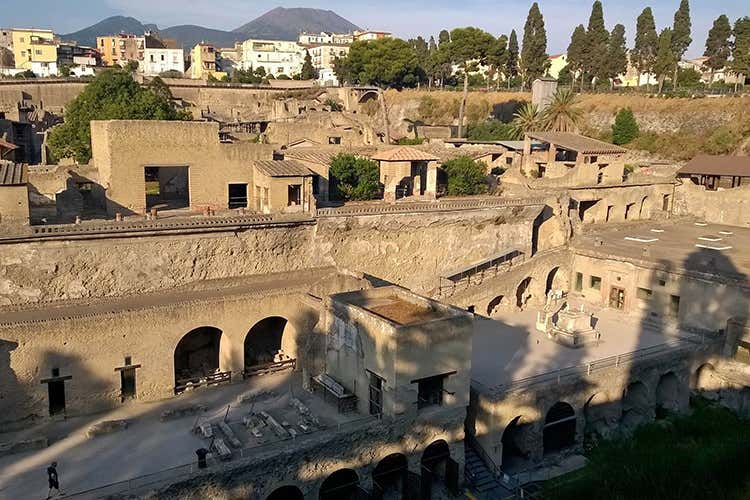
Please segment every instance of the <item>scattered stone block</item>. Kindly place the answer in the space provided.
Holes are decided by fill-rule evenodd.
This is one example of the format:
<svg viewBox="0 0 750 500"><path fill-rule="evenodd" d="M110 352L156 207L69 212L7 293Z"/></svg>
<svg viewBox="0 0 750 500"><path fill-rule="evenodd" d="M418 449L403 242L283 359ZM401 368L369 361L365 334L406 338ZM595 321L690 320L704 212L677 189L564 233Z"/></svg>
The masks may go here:
<svg viewBox="0 0 750 500"><path fill-rule="evenodd" d="M264 411L259 413L265 421L269 425L279 438L284 439L289 438L289 434L287 430L274 419L271 415Z"/></svg>
<svg viewBox="0 0 750 500"><path fill-rule="evenodd" d="M90 426L87 431L87 437L91 438L102 435L118 432L127 428L129 424L127 420L110 420L98 422Z"/></svg>
<svg viewBox="0 0 750 500"><path fill-rule="evenodd" d="M304 423L300 423L299 426L301 430L305 433L307 433L311 431L311 428L305 424Z"/></svg>
<svg viewBox="0 0 750 500"><path fill-rule="evenodd" d="M213 437L213 428L211 424L209 423L204 423L199 425L198 429L199 433L204 438L209 439Z"/></svg>
<svg viewBox="0 0 750 500"><path fill-rule="evenodd" d="M257 438L262 438L263 436L262 432L256 427L253 427L251 430L252 434Z"/></svg>
<svg viewBox="0 0 750 500"><path fill-rule="evenodd" d="M232 453L228 446L224 442L222 438L216 438L213 443L213 447L221 460L230 460L232 456Z"/></svg>
<svg viewBox="0 0 750 500"><path fill-rule="evenodd" d="M203 405L190 405L167 410L161 413L160 417L160 421L163 422L170 420L178 419L187 416L193 415L207 411L207 407Z"/></svg>
<svg viewBox="0 0 750 500"><path fill-rule="evenodd" d="M251 403L265 399L271 398L276 396L276 393L273 391L267 390L257 390L246 393L239 396L236 400L236 404L247 404Z"/></svg>
<svg viewBox="0 0 750 500"><path fill-rule="evenodd" d="M42 449L48 447L48 439L45 437L39 437L30 439L12 442L0 443L0 457L22 452Z"/></svg>
<svg viewBox="0 0 750 500"><path fill-rule="evenodd" d="M310 415L311 412L310 412L309 408L304 405L300 400L296 398L292 398L290 402L291 406L295 407L301 415L305 416Z"/></svg>
<svg viewBox="0 0 750 500"><path fill-rule="evenodd" d="M236 436L234 432L226 422L220 421L218 425L224 435L231 446L235 448L241 448L242 444Z"/></svg>

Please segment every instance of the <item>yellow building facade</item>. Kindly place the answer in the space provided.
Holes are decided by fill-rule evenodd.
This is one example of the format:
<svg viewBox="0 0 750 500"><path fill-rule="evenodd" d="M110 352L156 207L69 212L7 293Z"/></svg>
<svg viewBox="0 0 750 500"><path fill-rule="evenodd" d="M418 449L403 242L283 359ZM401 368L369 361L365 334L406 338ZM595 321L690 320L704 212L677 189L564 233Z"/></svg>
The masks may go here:
<svg viewBox="0 0 750 500"><path fill-rule="evenodd" d="M16 69L34 70L46 64L56 66L57 56L57 46L53 31L49 30L25 29L12 29L13 50Z"/></svg>

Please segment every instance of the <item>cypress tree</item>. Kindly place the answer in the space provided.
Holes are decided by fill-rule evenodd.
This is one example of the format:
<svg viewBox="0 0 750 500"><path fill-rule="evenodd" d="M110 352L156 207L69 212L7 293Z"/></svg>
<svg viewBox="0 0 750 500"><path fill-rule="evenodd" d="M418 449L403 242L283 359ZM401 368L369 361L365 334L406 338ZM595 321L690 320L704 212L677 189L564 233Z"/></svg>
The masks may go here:
<svg viewBox="0 0 750 500"><path fill-rule="evenodd" d="M314 67L313 67L311 55L310 56L309 51L306 50L303 64L301 69L300 78L302 80L311 80L317 78L317 73Z"/></svg>
<svg viewBox="0 0 750 500"><path fill-rule="evenodd" d="M658 45L658 50L653 70L659 82L659 86L658 93L661 94L666 75L672 74L677 62L673 51L672 40L672 29L666 28L659 34Z"/></svg>
<svg viewBox="0 0 750 500"><path fill-rule="evenodd" d="M619 75L627 73L628 61L625 33L625 27L621 24L617 24L613 29L610 37L607 52L607 67L606 74L607 78L611 79L612 85L614 87L614 79Z"/></svg>
<svg viewBox="0 0 750 500"><path fill-rule="evenodd" d="M685 53L692 42L691 33L691 22L689 0L681 0L680 6L674 15L672 34L672 47L673 53L677 61L681 61ZM673 87L677 88L677 67L675 67L673 79Z"/></svg>
<svg viewBox="0 0 750 500"><path fill-rule="evenodd" d="M746 78L750 75L750 17L746 16L737 20L734 27L733 58L730 68L736 73Z"/></svg>
<svg viewBox="0 0 750 500"><path fill-rule="evenodd" d="M634 47L631 52L631 59L638 72L638 85L640 85L640 78L643 73L649 74L653 71L653 67L658 49L658 37L651 8L647 6L637 18L636 34Z"/></svg>
<svg viewBox="0 0 750 500"><path fill-rule="evenodd" d="M714 72L725 67L731 53L731 47L729 39L732 34L732 30L727 15L720 15L714 22L712 27L709 31L706 43L706 49L703 55L707 58L705 65L711 72L711 78L710 83L713 83Z"/></svg>
<svg viewBox="0 0 750 500"><path fill-rule="evenodd" d="M450 34L447 29L446 31L445 29L440 31L438 38L438 44L441 45L445 44L450 42Z"/></svg>
<svg viewBox="0 0 750 500"><path fill-rule="evenodd" d="M579 73L581 77L581 90L583 90L583 84L584 78L583 74L584 62L584 53L587 39L586 36L586 30L582 24L576 27L571 37L571 41L568 47L567 55L568 65L573 73L573 79L575 82L575 73Z"/></svg>
<svg viewBox="0 0 750 500"><path fill-rule="evenodd" d="M531 83L535 79L544 76L549 66L549 57L546 52L547 48L547 36L543 17L536 2L534 2L531 7L525 24L521 57L521 61L522 71L524 75L524 83Z"/></svg>
<svg viewBox="0 0 750 500"><path fill-rule="evenodd" d="M628 144L638 136L639 132L639 128L632 111L630 108L623 108L618 111L612 130L613 132L613 143L619 145Z"/></svg>
<svg viewBox="0 0 750 500"><path fill-rule="evenodd" d="M510 88L512 79L518 75L519 69L519 47L517 35L515 29L511 31L508 44L508 59L506 65L506 76L508 83L508 88Z"/></svg>
<svg viewBox="0 0 750 500"><path fill-rule="evenodd" d="M588 74L588 78L592 79L591 83L593 88L593 77L598 80L607 78L607 54L609 35L604 23L602 3L598 0L593 4L586 34L586 41L584 55L584 71Z"/></svg>

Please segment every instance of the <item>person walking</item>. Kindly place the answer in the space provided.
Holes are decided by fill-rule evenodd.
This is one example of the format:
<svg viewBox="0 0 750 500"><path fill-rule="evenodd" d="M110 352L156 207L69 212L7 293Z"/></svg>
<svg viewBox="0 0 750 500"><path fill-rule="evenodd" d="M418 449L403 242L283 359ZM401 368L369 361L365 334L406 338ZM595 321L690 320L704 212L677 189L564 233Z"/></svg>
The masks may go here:
<svg viewBox="0 0 750 500"><path fill-rule="evenodd" d="M47 469L49 489L47 499L50 499L52 496L52 490L55 489L56 491L55 495L60 494L58 473L56 468L58 463L54 460Z"/></svg>

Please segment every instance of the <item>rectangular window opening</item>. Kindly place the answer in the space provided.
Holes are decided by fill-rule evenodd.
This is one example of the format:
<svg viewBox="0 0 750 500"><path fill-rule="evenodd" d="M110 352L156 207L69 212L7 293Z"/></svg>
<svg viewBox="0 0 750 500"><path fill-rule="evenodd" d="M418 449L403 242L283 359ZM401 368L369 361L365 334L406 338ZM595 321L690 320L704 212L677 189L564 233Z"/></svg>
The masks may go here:
<svg viewBox="0 0 750 500"><path fill-rule="evenodd" d="M440 406L443 404L444 382L448 375L444 374L430 377L417 381L418 387L418 393L417 408L420 409L432 406Z"/></svg>
<svg viewBox="0 0 750 500"><path fill-rule="evenodd" d="M653 291L649 289L641 287L637 288L637 297L642 300L650 300L653 294Z"/></svg>
<svg viewBox="0 0 750 500"><path fill-rule="evenodd" d="M600 290L602 281L601 277L595 276L591 275L593 276L590 276L590 282L589 287L593 289Z"/></svg>
<svg viewBox="0 0 750 500"><path fill-rule="evenodd" d="M576 273L575 284L575 291L579 291L578 292L582 291L583 285L583 274L579 272Z"/></svg>

